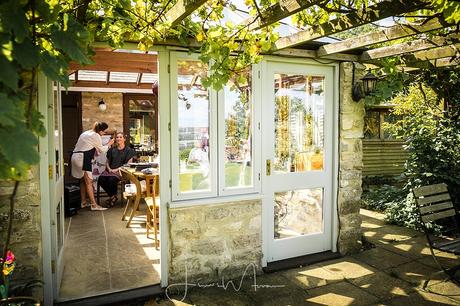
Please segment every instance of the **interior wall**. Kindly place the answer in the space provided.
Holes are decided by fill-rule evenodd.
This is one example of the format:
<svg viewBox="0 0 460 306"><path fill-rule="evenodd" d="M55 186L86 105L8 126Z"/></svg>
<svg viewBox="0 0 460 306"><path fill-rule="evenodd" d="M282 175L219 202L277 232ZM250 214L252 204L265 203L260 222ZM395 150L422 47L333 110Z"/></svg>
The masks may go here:
<svg viewBox="0 0 460 306"><path fill-rule="evenodd" d="M103 121L107 123L110 129L114 129L118 131L123 131L123 94L121 93L86 92L82 92L82 123L83 131L91 129L95 121L99 122ZM100 111L98 105L102 98L107 107L105 111Z"/></svg>

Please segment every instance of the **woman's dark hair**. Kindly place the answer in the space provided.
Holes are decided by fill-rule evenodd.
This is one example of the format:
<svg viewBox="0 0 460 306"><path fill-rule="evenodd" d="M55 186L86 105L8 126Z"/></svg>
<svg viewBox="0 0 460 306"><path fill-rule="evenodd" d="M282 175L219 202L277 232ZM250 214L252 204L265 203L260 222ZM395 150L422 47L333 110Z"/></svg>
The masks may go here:
<svg viewBox="0 0 460 306"><path fill-rule="evenodd" d="M93 131L96 131L94 132L99 133L100 131L104 131L108 128L108 124L104 122L95 122L93 126Z"/></svg>

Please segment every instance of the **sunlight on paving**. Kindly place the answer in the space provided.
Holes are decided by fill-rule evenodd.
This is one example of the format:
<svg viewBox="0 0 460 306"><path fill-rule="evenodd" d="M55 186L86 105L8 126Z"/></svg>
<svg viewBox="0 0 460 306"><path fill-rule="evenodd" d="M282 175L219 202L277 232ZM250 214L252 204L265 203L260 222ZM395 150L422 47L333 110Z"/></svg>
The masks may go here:
<svg viewBox="0 0 460 306"><path fill-rule="evenodd" d="M346 296L333 293L329 293L325 294L308 299L306 301L314 303L320 305L330 305L341 306L352 305L355 300L354 298L348 297Z"/></svg>
<svg viewBox="0 0 460 306"><path fill-rule="evenodd" d="M376 234L376 232L374 232L366 231L366 237L374 237Z"/></svg>
<svg viewBox="0 0 460 306"><path fill-rule="evenodd" d="M389 293L400 296L407 296L409 295L403 288L396 286L390 289ZM366 283L368 284L363 284L359 286L362 288L368 289L371 288L377 284L373 283Z"/></svg>
<svg viewBox="0 0 460 306"><path fill-rule="evenodd" d="M160 251L155 249L155 247L143 247L143 249L148 258L148 259L152 260L159 259L160 257Z"/></svg>
<svg viewBox="0 0 460 306"><path fill-rule="evenodd" d="M368 275L374 274L375 272L367 268L362 264L350 261L344 261L337 262L332 264L321 266L324 268L334 273L338 273L344 277L350 279L359 278Z"/></svg>
<svg viewBox="0 0 460 306"><path fill-rule="evenodd" d="M383 226L372 223L362 222L361 226L365 228L370 228L377 229L382 227ZM367 231L366 232L367 234Z"/></svg>

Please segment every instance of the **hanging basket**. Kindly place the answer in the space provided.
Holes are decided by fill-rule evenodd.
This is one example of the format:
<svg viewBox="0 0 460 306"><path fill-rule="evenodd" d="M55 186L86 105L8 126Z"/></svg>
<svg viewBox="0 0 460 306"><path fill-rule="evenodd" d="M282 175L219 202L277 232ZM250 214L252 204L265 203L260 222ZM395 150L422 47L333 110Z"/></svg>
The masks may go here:
<svg viewBox="0 0 460 306"><path fill-rule="evenodd" d="M20 296L16 297L11 297L3 299L0 300L0 306L40 306L41 302L38 300L32 297Z"/></svg>

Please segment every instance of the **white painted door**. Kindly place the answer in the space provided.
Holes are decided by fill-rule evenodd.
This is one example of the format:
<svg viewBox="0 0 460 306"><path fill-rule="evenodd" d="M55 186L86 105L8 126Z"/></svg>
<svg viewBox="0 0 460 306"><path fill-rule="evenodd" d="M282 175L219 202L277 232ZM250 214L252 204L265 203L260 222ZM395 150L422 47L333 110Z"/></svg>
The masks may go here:
<svg viewBox="0 0 460 306"><path fill-rule="evenodd" d="M64 187L64 168L63 151L62 128L62 119L61 96L60 85L56 82L48 82L50 87L48 91L49 93L50 104L48 117L53 119L48 121L49 155L50 195L50 205L52 253L52 264L54 296L58 296L63 268L63 261L64 229L64 199L63 195Z"/></svg>
<svg viewBox="0 0 460 306"><path fill-rule="evenodd" d="M262 132L264 167L263 175L264 211L264 237L267 248L264 257L269 262L320 252L332 249L332 196L333 150L333 67L289 62L266 61L262 66L262 99L263 103Z"/></svg>

